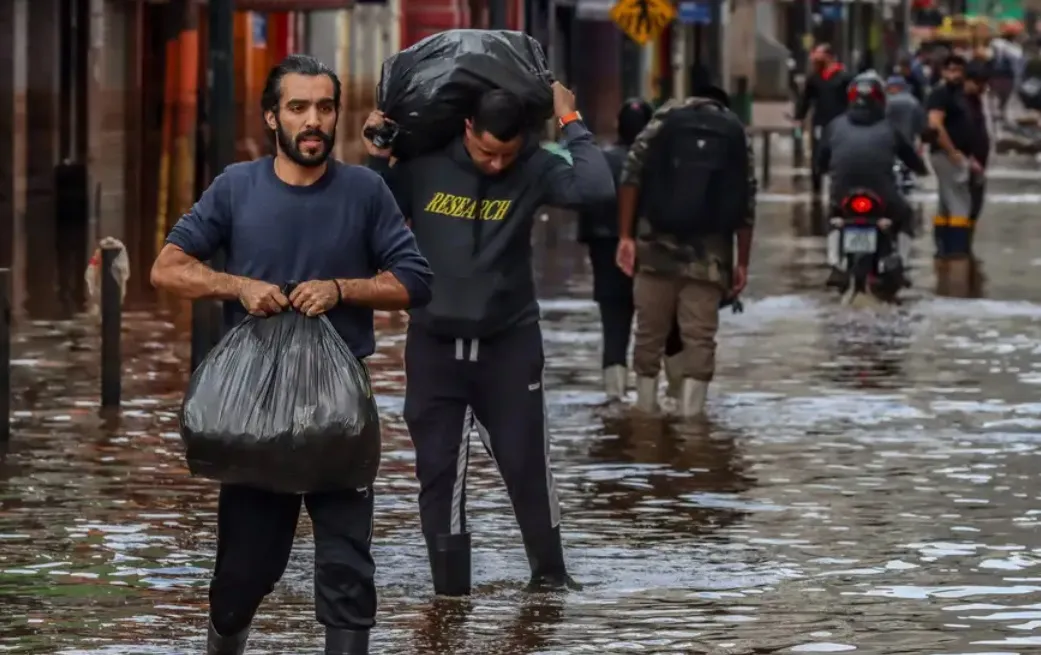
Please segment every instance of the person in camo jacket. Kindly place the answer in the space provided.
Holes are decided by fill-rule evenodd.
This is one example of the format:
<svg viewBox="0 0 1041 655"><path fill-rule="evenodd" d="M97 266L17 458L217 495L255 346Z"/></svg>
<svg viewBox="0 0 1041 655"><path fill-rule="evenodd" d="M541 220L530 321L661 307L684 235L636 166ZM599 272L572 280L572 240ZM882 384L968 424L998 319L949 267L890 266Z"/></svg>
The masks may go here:
<svg viewBox="0 0 1041 655"><path fill-rule="evenodd" d="M679 406L680 415L691 417L703 414L708 385L714 376L716 341L720 307L731 303L746 286L755 214L755 193L757 185L754 154L749 141L747 163L749 190L744 225L733 234L709 235L685 242L671 236L653 232L645 217L636 217L640 189L649 148L670 111L711 99L729 108L729 98L723 90L709 84L702 84L689 99L680 101L672 100L660 107L629 149L619 187L619 226L620 236L617 263L629 275L635 275L635 304L637 313L633 365L637 378L637 410L650 413L657 411L657 379L661 369L665 344L675 316L679 322L683 346L680 365L683 381ZM737 245L736 263L734 257L735 237Z"/></svg>

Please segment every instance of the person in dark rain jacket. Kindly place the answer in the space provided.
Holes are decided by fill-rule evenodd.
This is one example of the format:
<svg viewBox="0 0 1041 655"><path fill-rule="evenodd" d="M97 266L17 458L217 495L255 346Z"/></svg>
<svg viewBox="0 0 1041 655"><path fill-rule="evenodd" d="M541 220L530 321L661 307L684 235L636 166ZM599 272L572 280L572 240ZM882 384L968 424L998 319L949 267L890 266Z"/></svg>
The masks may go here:
<svg viewBox="0 0 1041 655"><path fill-rule="evenodd" d="M405 349L406 385L404 416L415 448L421 525L429 549L435 594L456 596L471 592L470 538L465 511L465 481L471 431L475 428L503 477L521 531L535 589L573 586L563 556L556 485L548 462L549 441L545 405L543 341L532 264L531 236L536 209L545 205L578 208L612 201L615 193L610 167L576 110L573 94L557 82L553 87L555 112L574 164L538 146L521 100L502 90L489 91L480 100L461 137L443 150L389 166L389 151L380 151L366 138L371 165L386 177L434 273L432 303L412 312ZM365 127L380 127L386 119L374 111Z"/></svg>
<svg viewBox="0 0 1041 655"><path fill-rule="evenodd" d="M852 78L843 65L837 61L831 46L827 44L819 44L810 55L814 71L807 81L803 92L798 101L794 118L797 123L803 123L812 107L812 127L817 147L820 145L824 129L831 121L845 112L848 104L847 88ZM813 152L812 175L813 190L816 195L821 192L823 171L816 166L817 156Z"/></svg>

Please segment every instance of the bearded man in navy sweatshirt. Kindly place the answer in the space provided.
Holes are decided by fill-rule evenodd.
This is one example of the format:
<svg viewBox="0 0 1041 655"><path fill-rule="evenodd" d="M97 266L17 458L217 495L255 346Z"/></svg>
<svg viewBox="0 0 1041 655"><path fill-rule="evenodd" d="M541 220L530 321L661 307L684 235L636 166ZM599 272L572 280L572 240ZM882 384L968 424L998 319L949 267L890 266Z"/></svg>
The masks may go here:
<svg viewBox="0 0 1041 655"><path fill-rule="evenodd" d="M389 152L379 150L366 138L371 166L384 174L434 271L433 298L426 308L412 310L405 351L406 391L404 414L416 452L421 523L429 551L435 594L466 595L471 589L470 537L465 516L465 482L471 430L476 430L503 477L520 528L531 571L531 589L575 586L567 573L561 544L559 504L548 456L549 442L543 380L544 357L532 263L531 237L536 209L544 205L578 208L614 201L615 188L609 165L576 111L574 95L557 82L553 87L555 111L574 165L540 147L536 136L528 132L524 103L502 90L484 94L461 136L443 150L389 167ZM365 127L380 127L385 118L374 111Z"/></svg>
<svg viewBox="0 0 1041 655"><path fill-rule="evenodd" d="M373 309L397 310L424 306L430 299L431 272L386 185L372 170L330 160L342 90L335 73L312 57L293 54L270 72L262 99L265 120L277 143L277 155L227 167L172 230L151 271L152 284L186 298L224 299L224 319L229 326L249 314L264 316L292 309L313 316L325 314L357 358L362 359L374 352ZM315 545L316 618L326 627L326 655L363 655L368 653L368 636L376 613L375 567L370 551L373 514L373 489L299 495L283 494L236 485L222 485L219 496L216 565L210 588L210 625L207 655L240 655L244 651L250 624L264 596L271 591L287 566L302 499L312 519ZM221 247L227 252L226 272L216 272L204 264ZM279 289L287 281L302 281L287 298Z"/></svg>

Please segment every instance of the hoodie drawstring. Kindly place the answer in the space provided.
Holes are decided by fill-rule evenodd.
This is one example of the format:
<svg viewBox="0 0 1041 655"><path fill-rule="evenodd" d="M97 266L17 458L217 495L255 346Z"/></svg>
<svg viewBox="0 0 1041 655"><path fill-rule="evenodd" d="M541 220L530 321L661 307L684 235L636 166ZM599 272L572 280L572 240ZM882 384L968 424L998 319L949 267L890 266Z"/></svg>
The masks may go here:
<svg viewBox="0 0 1041 655"><path fill-rule="evenodd" d="M471 339L467 340L462 338L457 338L455 341L455 359L458 361L462 361L466 359L471 362L478 362L479 343L480 343L479 339ZM465 357L466 342L469 341L469 358Z"/></svg>
<svg viewBox="0 0 1041 655"><path fill-rule="evenodd" d="M480 175L478 184L473 231L473 239L472 256L476 256L480 248L480 238L483 225L482 216L483 218L483 208L487 191L488 181L486 176Z"/></svg>

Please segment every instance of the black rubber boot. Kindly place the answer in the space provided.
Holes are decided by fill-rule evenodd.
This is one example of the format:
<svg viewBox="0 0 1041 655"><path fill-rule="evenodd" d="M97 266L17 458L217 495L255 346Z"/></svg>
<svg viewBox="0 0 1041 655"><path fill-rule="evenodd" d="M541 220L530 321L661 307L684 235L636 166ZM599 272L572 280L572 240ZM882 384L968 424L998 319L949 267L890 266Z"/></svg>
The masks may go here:
<svg viewBox="0 0 1041 655"><path fill-rule="evenodd" d="M369 655L369 630L361 630L335 629L326 627L325 655Z"/></svg>
<svg viewBox="0 0 1041 655"><path fill-rule="evenodd" d="M472 579L471 566L471 533L461 534L442 534L427 542L435 595L444 596L465 596L471 594Z"/></svg>
<svg viewBox="0 0 1041 655"><path fill-rule="evenodd" d="M211 622L209 625L206 655L241 655L245 652L249 629L248 627L237 634L232 636L223 636L218 633Z"/></svg>
<svg viewBox="0 0 1041 655"><path fill-rule="evenodd" d="M526 590L530 592L542 592L566 590L579 590L583 587L567 574L564 558L559 526L538 539L525 540L525 545L532 574Z"/></svg>

